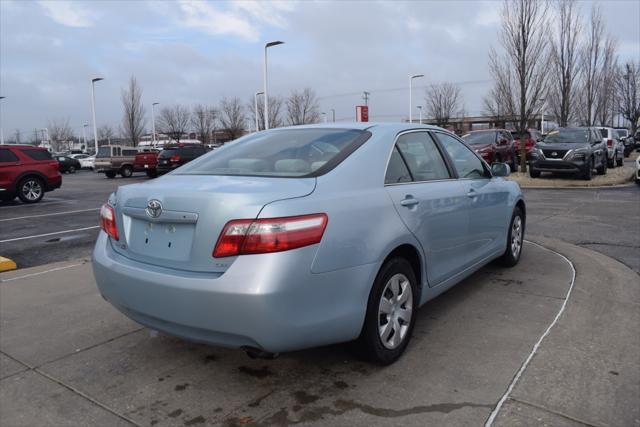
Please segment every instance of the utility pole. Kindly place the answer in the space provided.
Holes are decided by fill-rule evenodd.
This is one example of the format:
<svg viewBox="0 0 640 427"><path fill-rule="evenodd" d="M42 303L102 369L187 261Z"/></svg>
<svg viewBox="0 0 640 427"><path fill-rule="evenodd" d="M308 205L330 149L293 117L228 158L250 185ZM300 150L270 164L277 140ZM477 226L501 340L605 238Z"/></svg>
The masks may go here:
<svg viewBox="0 0 640 427"><path fill-rule="evenodd" d="M363 94L364 94L363 97L365 104L365 106L368 106L368 103L370 92L364 91Z"/></svg>
<svg viewBox="0 0 640 427"><path fill-rule="evenodd" d="M332 122L335 123L335 109L331 109L332 113Z"/></svg>
<svg viewBox="0 0 640 427"><path fill-rule="evenodd" d="M264 84L263 90L264 94L264 126L265 130L269 130L269 121L268 98L268 82L267 59L267 52L268 48L279 45L284 44L284 42L280 41L274 41L265 44L264 51L264 66L263 70Z"/></svg>

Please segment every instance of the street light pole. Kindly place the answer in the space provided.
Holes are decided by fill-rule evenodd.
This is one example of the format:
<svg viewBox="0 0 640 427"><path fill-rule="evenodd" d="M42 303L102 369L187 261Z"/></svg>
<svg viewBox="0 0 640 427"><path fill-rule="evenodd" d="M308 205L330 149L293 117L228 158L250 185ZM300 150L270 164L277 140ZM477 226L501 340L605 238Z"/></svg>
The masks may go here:
<svg viewBox="0 0 640 427"><path fill-rule="evenodd" d="M323 117L323 122L326 123L327 123L327 114L326 112L322 112L321 114Z"/></svg>
<svg viewBox="0 0 640 427"><path fill-rule="evenodd" d="M157 102L153 103L152 104L152 143L153 147L156 147L157 143L156 135L155 120L155 106L160 104Z"/></svg>
<svg viewBox="0 0 640 427"><path fill-rule="evenodd" d="M4 145L4 141L3 132L1 124L1 119L2 115L0 111L0 145ZM0 96L0 100L5 99L5 97L4 96ZM1 106L1 102L0 105ZM1 107L0 108L1 111Z"/></svg>
<svg viewBox="0 0 640 427"><path fill-rule="evenodd" d="M546 100L544 98L542 99L541 100L542 104L541 113L541 134L545 135L544 134L544 113Z"/></svg>
<svg viewBox="0 0 640 427"><path fill-rule="evenodd" d="M261 91L259 92L255 92L254 95L254 99L255 119L255 127L257 133L259 130L259 121L258 102L258 96L263 94L265 93Z"/></svg>
<svg viewBox="0 0 640 427"><path fill-rule="evenodd" d="M264 53L264 86L263 90L264 94L264 106L265 130L269 130L269 121L268 100L268 83L267 60L267 48L275 46L285 43L281 41L274 41L265 44Z"/></svg>
<svg viewBox="0 0 640 427"><path fill-rule="evenodd" d="M423 77L425 76L422 74L414 74L409 76L409 123L412 123L412 83L413 79Z"/></svg>
<svg viewBox="0 0 640 427"><path fill-rule="evenodd" d="M95 83L99 81L103 80L103 78L95 78L91 80L92 86L91 94L92 108L93 128L94 136L95 152L97 155L98 149L98 142L96 122L95 103Z"/></svg>
<svg viewBox="0 0 640 427"><path fill-rule="evenodd" d="M422 111L422 107L423 106L419 105L417 107L419 110L419 120L420 124L422 124L423 118Z"/></svg>
<svg viewBox="0 0 640 427"><path fill-rule="evenodd" d="M332 122L335 123L335 109L331 109L332 113Z"/></svg>
<svg viewBox="0 0 640 427"><path fill-rule="evenodd" d="M83 145L84 143L85 149L85 150L87 149L86 142L86 131L85 131L88 124L83 124L82 129Z"/></svg>

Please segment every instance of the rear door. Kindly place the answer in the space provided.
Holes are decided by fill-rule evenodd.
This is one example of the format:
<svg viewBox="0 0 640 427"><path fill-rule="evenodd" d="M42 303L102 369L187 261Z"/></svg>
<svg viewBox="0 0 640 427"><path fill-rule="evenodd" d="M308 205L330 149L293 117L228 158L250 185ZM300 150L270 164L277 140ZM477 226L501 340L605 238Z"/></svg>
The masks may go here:
<svg viewBox="0 0 640 427"><path fill-rule="evenodd" d="M17 172L17 168L19 164L19 159L9 148L0 148L0 197L4 193L12 189Z"/></svg>
<svg viewBox="0 0 640 427"><path fill-rule="evenodd" d="M426 258L427 276L430 286L434 286L462 271L466 265L465 250L469 220L468 213L469 201L466 195L464 186L455 177L447 165L439 148L427 131L411 131L400 135L397 139L386 171L385 187L403 221L420 243Z"/></svg>
<svg viewBox="0 0 640 427"><path fill-rule="evenodd" d="M503 246L508 222L511 218L507 207L509 194L508 188L500 182L491 179L491 173L477 155L462 142L450 134L442 132L434 132L436 136L453 162L468 202L469 222L469 227L465 244L465 253L468 265L472 265L485 259Z"/></svg>

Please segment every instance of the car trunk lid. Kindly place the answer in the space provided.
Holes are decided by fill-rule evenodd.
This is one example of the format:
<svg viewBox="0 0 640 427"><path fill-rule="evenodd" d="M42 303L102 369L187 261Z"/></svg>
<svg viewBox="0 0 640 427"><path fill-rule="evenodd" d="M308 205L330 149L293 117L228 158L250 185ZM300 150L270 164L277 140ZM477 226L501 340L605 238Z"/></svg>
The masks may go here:
<svg viewBox="0 0 640 427"><path fill-rule="evenodd" d="M195 175L170 175L145 183L122 187L118 190L115 205L120 241L113 241L115 251L128 258L152 265L199 272L224 272L232 263L235 257L213 259L212 252L222 229L227 222L234 219L255 219L263 206L273 201L306 196L315 189L315 178L283 178Z"/></svg>

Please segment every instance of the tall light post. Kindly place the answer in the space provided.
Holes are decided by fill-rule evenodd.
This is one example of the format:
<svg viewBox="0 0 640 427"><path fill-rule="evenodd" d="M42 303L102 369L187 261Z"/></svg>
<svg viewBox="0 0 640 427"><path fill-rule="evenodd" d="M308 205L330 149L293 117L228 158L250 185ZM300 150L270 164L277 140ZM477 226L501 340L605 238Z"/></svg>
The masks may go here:
<svg viewBox="0 0 640 427"><path fill-rule="evenodd" d="M86 127L88 127L88 124L83 124L82 127L82 131L83 143L85 147L85 151L87 147L86 144Z"/></svg>
<svg viewBox="0 0 640 427"><path fill-rule="evenodd" d="M545 135L544 134L544 113L546 100L543 97L541 100L542 104L541 113L541 134Z"/></svg>
<svg viewBox="0 0 640 427"><path fill-rule="evenodd" d="M332 122L335 123L335 109L331 109L332 113Z"/></svg>
<svg viewBox="0 0 640 427"><path fill-rule="evenodd" d="M255 92L254 95L254 99L255 119L255 127L257 133L259 130L259 121L258 102L258 96L263 94L265 93L261 91L259 92Z"/></svg>
<svg viewBox="0 0 640 427"><path fill-rule="evenodd" d="M419 109L419 120L420 124L422 124L423 118L422 108L424 108L420 105L419 105L415 108Z"/></svg>
<svg viewBox="0 0 640 427"><path fill-rule="evenodd" d="M267 48L283 44L285 43L281 41L274 41L265 44L264 53L264 86L263 90L264 94L264 112L265 130L269 130L269 122L268 99L268 83L267 60Z"/></svg>
<svg viewBox="0 0 640 427"><path fill-rule="evenodd" d="M1 112L1 107L0 108L0 145L2 145L4 144L3 129L2 131L1 120L2 115ZM0 100L5 99L5 97L4 96L0 96ZM1 106L1 102L0 105Z"/></svg>
<svg viewBox="0 0 640 427"><path fill-rule="evenodd" d="M97 155L98 149L98 142L96 122L95 105L95 83L99 81L104 80L103 78L95 78L91 80L92 86L91 94L92 108L93 128L94 136L95 152Z"/></svg>
<svg viewBox="0 0 640 427"><path fill-rule="evenodd" d="M412 83L413 79L418 78L424 77L424 75L422 74L414 74L409 76L409 123L412 123Z"/></svg>
<svg viewBox="0 0 640 427"><path fill-rule="evenodd" d="M326 112L322 112L321 114L323 118L323 122L326 123L327 123L327 114Z"/></svg>
<svg viewBox="0 0 640 427"><path fill-rule="evenodd" d="M155 106L160 104L158 102L154 102L153 104L152 102L152 144L155 148L157 144L156 136L155 119Z"/></svg>

